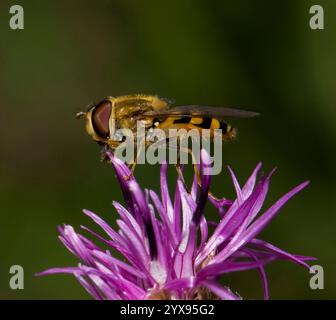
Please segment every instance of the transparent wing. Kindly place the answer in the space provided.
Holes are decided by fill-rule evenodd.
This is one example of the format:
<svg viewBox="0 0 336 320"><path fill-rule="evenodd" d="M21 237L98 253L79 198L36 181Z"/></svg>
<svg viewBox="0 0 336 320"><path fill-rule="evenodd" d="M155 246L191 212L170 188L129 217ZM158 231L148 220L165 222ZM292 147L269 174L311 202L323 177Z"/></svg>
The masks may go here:
<svg viewBox="0 0 336 320"><path fill-rule="evenodd" d="M259 115L258 113L254 112L237 109L221 107L204 106L196 105L190 105L186 106L178 106L163 110L158 110L148 111L142 114L145 116L152 117L174 117L189 116L198 117L196 116L203 117L209 117L224 118L228 117L239 118L246 118L253 117Z"/></svg>

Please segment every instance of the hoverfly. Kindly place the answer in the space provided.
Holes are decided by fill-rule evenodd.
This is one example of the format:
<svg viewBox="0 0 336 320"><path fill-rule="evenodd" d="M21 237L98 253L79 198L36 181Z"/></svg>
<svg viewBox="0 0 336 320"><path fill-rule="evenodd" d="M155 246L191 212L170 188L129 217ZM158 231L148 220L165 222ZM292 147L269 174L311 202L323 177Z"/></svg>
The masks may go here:
<svg viewBox="0 0 336 320"><path fill-rule="evenodd" d="M86 118L86 129L88 133L95 141L109 149L113 150L119 146L122 142L113 138L117 129L124 128L132 130L136 136L137 125L137 121L142 121L147 131L156 128L166 131L170 129L184 129L188 131L194 129L198 130L201 133L203 129L209 129L211 139L215 129L221 129L223 141L231 141L237 135L237 130L224 120L228 117L244 118L258 115L257 113L243 110L220 107L215 107L195 105L179 106L173 106L169 100L153 95L134 94L115 97L107 97L97 104L90 106L87 112L77 112L76 118ZM134 171L135 162L131 170Z"/></svg>

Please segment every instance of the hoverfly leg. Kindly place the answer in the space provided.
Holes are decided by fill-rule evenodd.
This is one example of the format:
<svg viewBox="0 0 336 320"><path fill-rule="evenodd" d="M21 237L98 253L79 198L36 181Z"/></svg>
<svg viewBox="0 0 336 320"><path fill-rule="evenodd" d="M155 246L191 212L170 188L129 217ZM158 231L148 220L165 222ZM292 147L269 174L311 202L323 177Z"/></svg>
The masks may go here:
<svg viewBox="0 0 336 320"><path fill-rule="evenodd" d="M101 159L100 157L101 162L109 163L110 162L109 158L107 154L108 151L111 150L108 145L105 144L105 146L104 144L101 150Z"/></svg>
<svg viewBox="0 0 336 320"><path fill-rule="evenodd" d="M179 152L185 152L191 155L193 163L194 171L197 176L198 184L201 185L200 181L201 181L199 169L197 164L195 160L195 157L191 149L189 148L180 148ZM178 153L178 163L176 166L177 171L179 175L180 176L186 190L190 193L183 176L179 161L180 159L180 153Z"/></svg>
<svg viewBox="0 0 336 320"><path fill-rule="evenodd" d="M136 168L137 162L137 161L140 155L144 148L143 149L143 145L140 145L140 146L139 150L138 148L136 154L136 158L135 158L133 163L129 164L130 173L127 177L126 175L125 178L126 180L130 180L131 177L134 176L135 166Z"/></svg>
<svg viewBox="0 0 336 320"><path fill-rule="evenodd" d="M177 151L177 162L175 166L178 176L182 183L185 189L189 194L190 192L190 191L185 181L183 174L183 168L180 162L179 143L179 139L176 140L176 146L172 147L170 144L170 138L167 138L166 141L168 148L172 149Z"/></svg>
<svg viewBox="0 0 336 320"><path fill-rule="evenodd" d="M130 180L133 175L134 177L134 174L135 168L137 164L136 159L133 163L128 165L128 167L130 170L130 174L125 176L124 175L124 179L128 181L129 180Z"/></svg>
<svg viewBox="0 0 336 320"><path fill-rule="evenodd" d="M184 178L181 165L180 163L179 163L175 165L175 167L177 171L178 176L182 182L184 187L189 194L190 192L190 191L184 179Z"/></svg>
<svg viewBox="0 0 336 320"><path fill-rule="evenodd" d="M189 148L185 149L182 149L183 151L189 153L191 156L193 160L194 171L197 178L197 182L199 187L201 188L202 187L201 174L201 173L197 164L194 153L193 154L192 150ZM213 195L214 194L210 191L208 191L208 196L212 198L217 201L220 201L220 199Z"/></svg>

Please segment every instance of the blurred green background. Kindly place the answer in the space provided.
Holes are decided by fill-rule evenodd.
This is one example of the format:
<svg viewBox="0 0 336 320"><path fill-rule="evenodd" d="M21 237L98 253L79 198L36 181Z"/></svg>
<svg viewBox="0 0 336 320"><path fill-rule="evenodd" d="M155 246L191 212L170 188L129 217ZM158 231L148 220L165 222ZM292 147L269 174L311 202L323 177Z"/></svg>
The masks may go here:
<svg viewBox="0 0 336 320"><path fill-rule="evenodd" d="M37 278L33 274L49 267L75 265L78 261L58 242L56 226L63 223L73 224L78 230L81 224L95 227L80 211L88 207L112 223L117 215L110 205L112 200L123 200L110 166L100 163L99 147L85 134L83 123L74 119L74 114L106 96L133 93L152 93L173 99L179 104L200 104L235 106L263 113L258 119L233 121L240 131L238 140L225 146L223 153L225 163L232 166L241 182L245 181L258 161L263 161L265 171L278 165L278 171L272 180L268 205L301 181L309 179L312 184L289 203L263 233L261 237L289 251L318 257L325 271L325 289L313 291L309 287L310 274L301 267L284 262L277 262L265 268L269 277L271 298L276 299L336 299L336 245L335 189L336 95L335 91L336 51L336 1L241 1L216 1L178 0L162 1L111 0L81 1L50 0L0 1L0 202L0 299L89 299L88 295L71 276L56 276ZM262 298L260 279L257 272L252 271L227 277L224 282L247 299ZM142 186L158 189L158 168L146 165L137 169L136 175ZM312 31L309 27L309 9L312 4L322 4L325 11L325 31ZM25 29L20 31L9 30L9 7L20 3L25 9ZM25 272L25 289L14 291L9 288L9 267L16 264L23 265ZM213 193L232 197L233 191L225 169L222 174L214 178ZM175 178L175 168L170 168L171 181Z"/></svg>

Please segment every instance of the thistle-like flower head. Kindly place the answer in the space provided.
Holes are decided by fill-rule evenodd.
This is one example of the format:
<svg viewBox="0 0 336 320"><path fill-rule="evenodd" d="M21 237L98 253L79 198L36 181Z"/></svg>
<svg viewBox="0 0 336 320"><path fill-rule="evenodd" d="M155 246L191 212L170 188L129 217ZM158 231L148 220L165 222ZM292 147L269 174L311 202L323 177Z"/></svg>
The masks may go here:
<svg viewBox="0 0 336 320"><path fill-rule="evenodd" d="M39 274L43 275L61 273L73 274L93 298L100 299L124 299L128 300L141 299L241 299L238 295L220 283L220 276L228 273L254 269L258 269L261 276L265 300L269 296L266 275L263 266L275 260L284 259L306 267L310 267L305 261L313 258L288 253L256 237L291 198L307 186L308 182L302 183L283 196L269 208L261 213L273 171L266 177L257 178L262 164L257 166L242 188L231 169L229 170L236 193L236 200L215 199L209 192L211 176L204 173L210 168L210 159L207 153L202 149L199 169L201 178L200 185L196 173L189 193L181 179L177 179L175 193L173 199L168 191L167 178L167 164L161 166L161 196L151 190L142 190L126 165L111 153L107 153L117 176L125 201L125 206L117 202L112 203L119 216L117 223L119 229L115 230L105 221L89 210L83 210L104 232L102 236L87 228L82 228L103 244L103 248L75 231L72 226L66 225L59 227L60 239L67 248L81 261L77 267L52 268ZM218 221L209 221L206 212L207 202L215 207L218 213Z"/></svg>

